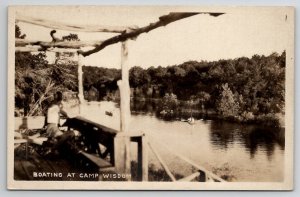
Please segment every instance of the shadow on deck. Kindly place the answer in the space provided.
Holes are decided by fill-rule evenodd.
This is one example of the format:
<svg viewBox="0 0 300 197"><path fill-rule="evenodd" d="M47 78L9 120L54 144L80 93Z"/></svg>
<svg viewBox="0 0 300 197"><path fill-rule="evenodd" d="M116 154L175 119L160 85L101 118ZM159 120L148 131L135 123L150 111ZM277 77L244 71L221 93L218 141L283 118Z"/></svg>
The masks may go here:
<svg viewBox="0 0 300 197"><path fill-rule="evenodd" d="M21 146L15 149L14 172L14 179L22 181L32 180L37 181L103 181L123 181L125 180L121 177L118 178L115 172L107 168L105 170L99 169L99 167L83 155L80 153L75 154L73 153L62 153L58 155L54 155L47 157L42 156L36 151L36 147L32 146L29 146L29 154L26 160L26 151L24 146Z"/></svg>

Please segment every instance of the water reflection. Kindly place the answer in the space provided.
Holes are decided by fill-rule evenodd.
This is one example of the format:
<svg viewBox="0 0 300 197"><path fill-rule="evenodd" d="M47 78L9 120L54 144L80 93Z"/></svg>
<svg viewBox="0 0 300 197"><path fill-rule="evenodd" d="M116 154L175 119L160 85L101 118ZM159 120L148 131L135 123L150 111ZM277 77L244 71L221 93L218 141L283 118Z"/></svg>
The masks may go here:
<svg viewBox="0 0 300 197"><path fill-rule="evenodd" d="M284 128L274 128L261 126L257 125L241 124L214 120L210 125L210 132L209 134L210 138L210 142L215 149L221 149L225 151L229 149L234 147L234 144L238 144L242 146L244 150L250 154L250 158L255 158L254 157L259 150L263 152L268 156L268 160L272 160L272 156L274 153L276 145L282 150L284 150L285 144L285 132ZM159 100L142 100L133 100L131 103L131 109L134 114L144 114L155 115L158 109ZM203 116L200 114L194 113L194 117L197 119L203 119ZM204 125L207 122L203 121ZM177 118L182 118L184 114L182 116Z"/></svg>
<svg viewBox="0 0 300 197"><path fill-rule="evenodd" d="M132 100L131 105L131 112L134 113L138 114L145 113L152 115L154 115L156 113L158 106L158 100L145 100L141 99L139 100Z"/></svg>
<svg viewBox="0 0 300 197"><path fill-rule="evenodd" d="M264 127L256 125L244 125L233 123L221 121L214 121L214 123L210 125L210 140L212 144L217 148L226 149L236 143L240 144L245 147L245 150L249 152L252 159L260 148L265 153L270 161L273 154L274 154L275 146L279 146L281 150L284 150L285 144L285 130L282 128L276 128Z"/></svg>
<svg viewBox="0 0 300 197"><path fill-rule="evenodd" d="M192 125L178 120L166 121L156 116L157 105L156 101L146 102L131 102L131 106L132 114L130 128L134 131L144 131L149 137L155 145L162 157L170 164L171 169L180 171L185 175L191 174L191 168L182 161L160 146L160 144L167 145L169 149L178 151L181 154L185 155L195 162L211 170L228 165L232 170L232 174L236 177L238 181L282 181L284 173L284 164L285 134L284 129L276 129L255 125L232 123L224 121L210 120L201 119L195 115L196 122ZM119 126L119 106L114 103L104 102L98 105L87 105L85 110L92 120L109 127ZM149 162L160 166L155 157L150 155ZM104 111L112 111L114 115L110 116L105 115Z"/></svg>

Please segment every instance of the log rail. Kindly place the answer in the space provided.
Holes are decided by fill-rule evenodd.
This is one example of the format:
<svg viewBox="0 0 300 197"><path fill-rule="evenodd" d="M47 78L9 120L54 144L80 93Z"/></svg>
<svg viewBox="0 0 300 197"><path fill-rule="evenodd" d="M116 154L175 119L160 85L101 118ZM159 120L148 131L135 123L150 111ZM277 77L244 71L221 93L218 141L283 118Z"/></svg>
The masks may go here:
<svg viewBox="0 0 300 197"><path fill-rule="evenodd" d="M48 20L46 19L40 19L17 14L16 21L17 22L22 22L40 26L48 28L64 30L70 31L81 32L97 32L116 33L121 33L127 30L128 29L135 29L138 27L136 26L112 26L96 25L98 26L92 25L94 26L88 25L80 25L66 24L61 22Z"/></svg>

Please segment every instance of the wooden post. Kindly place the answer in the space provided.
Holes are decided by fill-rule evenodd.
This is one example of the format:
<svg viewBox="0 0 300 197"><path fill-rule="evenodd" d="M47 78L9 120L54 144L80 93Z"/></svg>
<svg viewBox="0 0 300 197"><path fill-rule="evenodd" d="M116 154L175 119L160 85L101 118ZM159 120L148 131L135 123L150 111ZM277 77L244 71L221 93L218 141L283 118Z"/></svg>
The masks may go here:
<svg viewBox="0 0 300 197"><path fill-rule="evenodd" d="M28 159L28 142L26 142L25 145L25 157L27 161Z"/></svg>
<svg viewBox="0 0 300 197"><path fill-rule="evenodd" d="M139 136L138 145L138 173L137 171L138 176L138 180L144 181L148 181L148 152L147 137L143 134L140 138Z"/></svg>
<svg viewBox="0 0 300 197"><path fill-rule="evenodd" d="M82 105L84 101L83 86L83 81L82 76L83 78L82 63L82 55L80 54L78 54L78 90L79 106L79 114L82 113Z"/></svg>
<svg viewBox="0 0 300 197"><path fill-rule="evenodd" d="M117 82L120 90L120 97L121 97L120 101L121 111L120 115L121 125L121 131L124 132L128 132L128 128L130 121L131 112L130 111L130 95L129 76L129 66L127 65L128 63L128 54L127 41L123 42L122 41L121 56L121 60L122 76L122 80Z"/></svg>
<svg viewBox="0 0 300 197"><path fill-rule="evenodd" d="M127 174L131 174L131 170L130 147L130 136L126 134L128 134L128 125L129 127L131 113L130 112L130 95L129 78L129 74L128 61L127 63L128 56L127 41L123 42L122 41L121 56L122 80L118 81L118 85L120 92L120 127L121 133L117 134L114 140L115 162L115 166L117 171L121 173Z"/></svg>
<svg viewBox="0 0 300 197"><path fill-rule="evenodd" d="M114 155L115 159L114 164L115 162L115 168L118 173L125 174L128 179L129 180L130 180L128 175L132 174L131 173L131 168L130 161L131 163L130 156L130 138L127 136L122 136L122 134L118 134L114 139Z"/></svg>
<svg viewBox="0 0 300 197"><path fill-rule="evenodd" d="M206 182L207 180L207 174L203 171L199 170L200 174L199 175L199 182Z"/></svg>
<svg viewBox="0 0 300 197"><path fill-rule="evenodd" d="M144 136L146 135L142 136L142 181L148 181L148 143L147 145L148 141L148 140L146 136Z"/></svg>

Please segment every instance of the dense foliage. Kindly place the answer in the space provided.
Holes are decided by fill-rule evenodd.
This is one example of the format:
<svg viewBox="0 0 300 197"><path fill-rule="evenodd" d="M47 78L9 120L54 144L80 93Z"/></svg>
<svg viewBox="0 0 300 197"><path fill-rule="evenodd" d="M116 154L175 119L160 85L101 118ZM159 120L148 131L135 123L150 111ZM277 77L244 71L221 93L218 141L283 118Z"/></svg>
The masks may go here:
<svg viewBox="0 0 300 197"><path fill-rule="evenodd" d="M49 63L44 52L39 53L17 52L15 55L15 104L16 108L15 112L17 116L28 115L28 116L35 115L40 115L44 114L53 93L59 90L64 92L67 91L77 91L77 69L76 62L70 60L71 54L63 54L56 53L56 60L54 64L49 64ZM23 34L23 36L20 29L16 24L16 38L24 39L27 35ZM79 39L73 35L70 37L66 36L65 39Z"/></svg>
<svg viewBox="0 0 300 197"><path fill-rule="evenodd" d="M274 53L268 56L263 56L255 55L251 58L243 57L235 59L223 60L210 62L202 61L203 62L191 61L182 64L165 67L151 67L147 69L137 66L130 68L130 84L132 88L132 96L136 99L160 99L171 95L175 95L177 100L184 102L193 101L193 105L201 110L213 109L220 117L242 121L250 122L256 118L256 121L272 120L277 119L278 114L284 114L285 77L285 51L281 55ZM84 76L85 88L93 87L98 90L99 94L98 100L105 99L108 93L117 92L116 82L120 77L120 70L103 68L86 68ZM163 98L161 110L165 109ZM170 109L174 108L173 104Z"/></svg>

